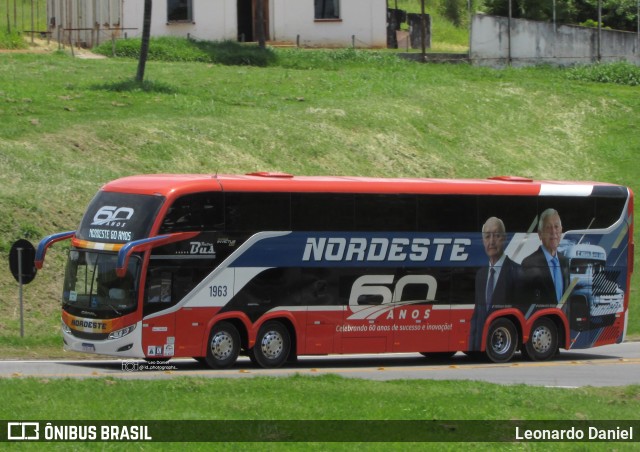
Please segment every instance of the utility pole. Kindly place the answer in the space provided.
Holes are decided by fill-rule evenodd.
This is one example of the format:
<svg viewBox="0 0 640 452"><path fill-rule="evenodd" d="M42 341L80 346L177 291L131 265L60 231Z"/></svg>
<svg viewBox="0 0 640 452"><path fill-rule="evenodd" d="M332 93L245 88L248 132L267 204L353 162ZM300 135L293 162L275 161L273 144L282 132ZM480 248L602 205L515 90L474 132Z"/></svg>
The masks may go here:
<svg viewBox="0 0 640 452"><path fill-rule="evenodd" d="M425 5L425 0L421 0L421 44L422 58L422 62L426 62L426 28Z"/></svg>
<svg viewBox="0 0 640 452"><path fill-rule="evenodd" d="M598 14L597 37L597 61L600 62L601 60L601 40L602 18L602 1L598 0Z"/></svg>
<svg viewBox="0 0 640 452"><path fill-rule="evenodd" d="M512 0L509 0L508 3L508 56L507 61L509 66L511 66L512 60L511 36L511 32L512 10Z"/></svg>
<svg viewBox="0 0 640 452"><path fill-rule="evenodd" d="M264 22L264 4L263 0L256 0L255 3L256 10L255 13L255 25L257 37L259 48L264 49L266 46L266 42Z"/></svg>
<svg viewBox="0 0 640 452"><path fill-rule="evenodd" d="M143 27L142 39L137 72L135 80L139 83L142 83L144 79L145 68L148 55L150 35L152 4L152 0L144 0Z"/></svg>

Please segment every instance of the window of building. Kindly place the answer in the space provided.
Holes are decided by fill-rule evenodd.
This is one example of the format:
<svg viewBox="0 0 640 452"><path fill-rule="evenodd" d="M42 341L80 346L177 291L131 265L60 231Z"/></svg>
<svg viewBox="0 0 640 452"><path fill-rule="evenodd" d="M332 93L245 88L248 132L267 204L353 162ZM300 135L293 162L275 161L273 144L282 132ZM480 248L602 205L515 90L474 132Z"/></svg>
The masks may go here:
<svg viewBox="0 0 640 452"><path fill-rule="evenodd" d="M178 22L193 21L193 13L192 0L167 0L167 18L168 22Z"/></svg>
<svg viewBox="0 0 640 452"><path fill-rule="evenodd" d="M315 12L315 19L340 19L340 0L314 0Z"/></svg>

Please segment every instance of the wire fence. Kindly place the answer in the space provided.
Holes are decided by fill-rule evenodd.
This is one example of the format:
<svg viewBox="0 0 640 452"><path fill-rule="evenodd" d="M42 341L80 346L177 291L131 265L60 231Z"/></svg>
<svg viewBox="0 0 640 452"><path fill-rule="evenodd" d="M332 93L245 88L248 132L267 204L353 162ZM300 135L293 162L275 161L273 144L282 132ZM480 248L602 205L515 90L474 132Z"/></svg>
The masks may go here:
<svg viewBox="0 0 640 452"><path fill-rule="evenodd" d="M10 34L15 32L22 33L47 33L47 0L0 0L0 22L2 29Z"/></svg>

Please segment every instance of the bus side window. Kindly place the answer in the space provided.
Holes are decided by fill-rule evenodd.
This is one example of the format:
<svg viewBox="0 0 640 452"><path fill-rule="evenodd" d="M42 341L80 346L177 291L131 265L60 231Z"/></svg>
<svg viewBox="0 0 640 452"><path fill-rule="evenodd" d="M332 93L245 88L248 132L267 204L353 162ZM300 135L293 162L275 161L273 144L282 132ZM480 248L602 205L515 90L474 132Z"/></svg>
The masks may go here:
<svg viewBox="0 0 640 452"><path fill-rule="evenodd" d="M369 194L356 196L355 211L355 226L356 230L367 231L415 231L417 227L416 208L416 197L412 195Z"/></svg>
<svg viewBox="0 0 640 452"><path fill-rule="evenodd" d="M354 218L355 210L353 194L331 193L292 193L291 198L291 206L292 228L295 231L350 231L354 230Z"/></svg>
<svg viewBox="0 0 640 452"><path fill-rule="evenodd" d="M146 296L146 303L171 303L172 275L170 272L162 271L162 269L152 270L149 272Z"/></svg>
<svg viewBox="0 0 640 452"><path fill-rule="evenodd" d="M210 231L222 229L224 227L223 206L222 194L218 192L204 192L187 195L178 199L169 207L159 231L161 233L167 233L193 231Z"/></svg>
<svg viewBox="0 0 640 452"><path fill-rule="evenodd" d="M210 273L213 267L210 261L206 260L172 259L174 260L155 259L149 264L144 301L144 315L148 315L168 308L178 303L198 284Z"/></svg>
<svg viewBox="0 0 640 452"><path fill-rule="evenodd" d="M482 196L478 198L479 224L477 231L480 232L483 224L489 217L496 217L502 220L508 233L535 231L537 227L536 219L538 214L538 199L534 196L523 196L498 195L494 196Z"/></svg>
<svg viewBox="0 0 640 452"><path fill-rule="evenodd" d="M248 231L252 232L261 231L285 231L291 229L290 214L290 193L283 193L227 192L225 199L225 218L227 231Z"/></svg>
<svg viewBox="0 0 640 452"><path fill-rule="evenodd" d="M441 232L462 232L477 231L479 227L477 201L477 197L470 195L426 195L418 197L417 215L418 231Z"/></svg>
<svg viewBox="0 0 640 452"><path fill-rule="evenodd" d="M149 266L146 283L143 311L144 315L148 315L166 309L170 307L179 301L175 295L175 267L164 266L155 262Z"/></svg>

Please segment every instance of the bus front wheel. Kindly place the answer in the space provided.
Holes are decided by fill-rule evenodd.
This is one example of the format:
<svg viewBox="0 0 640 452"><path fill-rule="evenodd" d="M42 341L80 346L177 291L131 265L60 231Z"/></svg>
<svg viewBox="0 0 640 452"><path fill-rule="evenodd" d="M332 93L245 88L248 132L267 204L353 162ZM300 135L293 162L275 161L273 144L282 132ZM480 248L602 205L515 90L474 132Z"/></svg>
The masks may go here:
<svg viewBox="0 0 640 452"><path fill-rule="evenodd" d="M491 323L487 334L486 350L486 354L491 361L498 363L508 362L513 356L517 347L518 341L518 335L517 330L513 322L506 318L498 318Z"/></svg>
<svg viewBox="0 0 640 452"><path fill-rule="evenodd" d="M277 321L270 321L262 325L258 332L255 345L249 352L252 361L264 368L273 368L280 367L288 358L291 348L291 342L288 329L281 323Z"/></svg>
<svg viewBox="0 0 640 452"><path fill-rule="evenodd" d="M525 358L532 361L541 361L546 360L554 356L558 348L558 337L557 328L554 322L548 318L543 317L536 320L533 324L529 338L522 351Z"/></svg>
<svg viewBox="0 0 640 452"><path fill-rule="evenodd" d="M236 361L238 357L240 349L240 335L237 329L233 324L223 321L213 327L209 339L206 358L205 359L208 366L212 368L226 368L232 366Z"/></svg>

